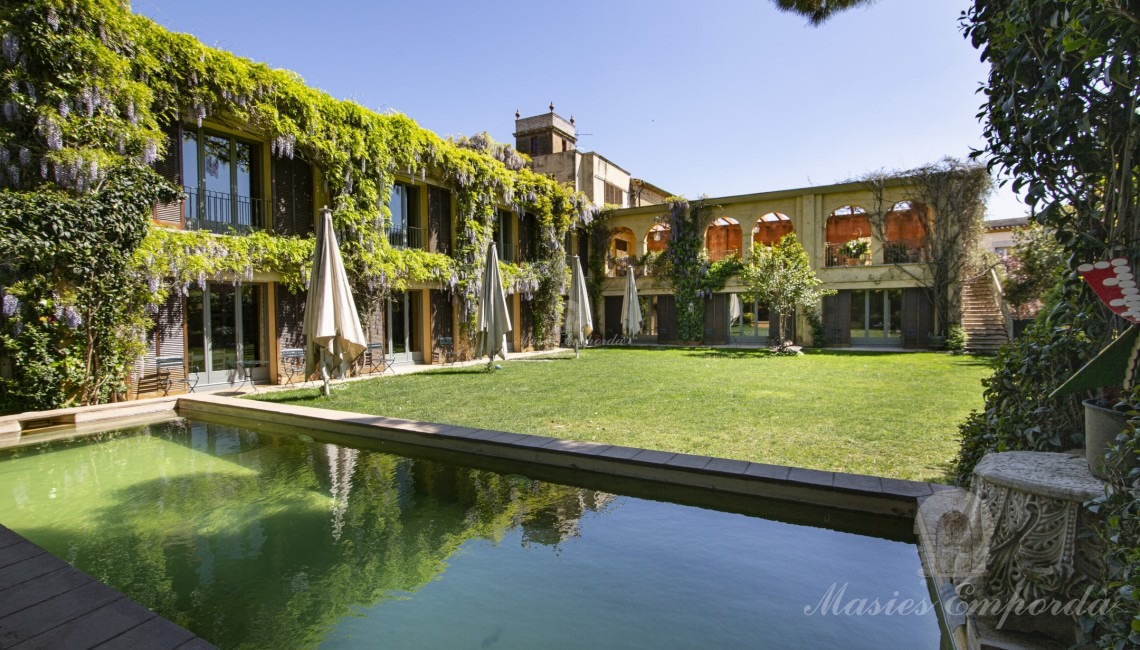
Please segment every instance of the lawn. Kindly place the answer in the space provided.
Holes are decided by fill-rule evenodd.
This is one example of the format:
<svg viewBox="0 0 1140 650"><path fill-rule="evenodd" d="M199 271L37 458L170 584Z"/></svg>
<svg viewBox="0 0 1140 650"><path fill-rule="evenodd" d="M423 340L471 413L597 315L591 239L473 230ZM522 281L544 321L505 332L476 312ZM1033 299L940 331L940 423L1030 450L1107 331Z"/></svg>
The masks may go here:
<svg viewBox="0 0 1140 650"><path fill-rule="evenodd" d="M957 426L971 410L982 407L980 380L991 373L990 359L932 353L878 353L811 351L800 357L775 356L763 350L645 349L586 349L578 360L568 353L503 362L502 369L489 373L481 367L452 368L346 383L324 399L312 389L269 393L259 399L426 421L820 469L929 481L944 481L958 447Z"/></svg>

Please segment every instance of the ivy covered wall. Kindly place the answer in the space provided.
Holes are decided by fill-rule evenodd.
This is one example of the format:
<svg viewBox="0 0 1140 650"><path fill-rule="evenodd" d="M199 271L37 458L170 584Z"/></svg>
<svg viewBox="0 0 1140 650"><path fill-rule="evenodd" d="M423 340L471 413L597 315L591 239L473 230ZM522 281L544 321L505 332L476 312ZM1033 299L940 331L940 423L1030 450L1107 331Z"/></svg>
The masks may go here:
<svg viewBox="0 0 1140 650"><path fill-rule="evenodd" d="M95 197L119 169L136 169L133 186L122 190L143 199L173 189L148 168L165 154L164 126L178 121L200 125L204 120L236 126L267 142L274 157L301 157L318 169L326 186L348 271L358 295L366 300L419 283L438 283L458 296L460 323L470 322L475 311L485 247L491 239L495 214L501 206L536 218L540 230L537 261L503 266L507 284L534 300L538 343L556 343L566 271L563 243L570 227L589 224L595 208L578 193L524 167L526 160L507 145L496 143L484 134L452 141L443 139L401 114L381 114L307 86L295 73L275 69L204 45L190 35L171 33L117 0L9 0L0 7L0 193L25 197ZM313 240L262 232L224 237L152 227L137 245L114 254L130 256L130 272L117 279L124 296L133 296L140 311L153 313L171 290L185 293L192 283L204 284L208 279L249 280L255 269L280 273L287 285L300 288ZM440 181L454 192L456 215L454 256L392 248L387 242L388 196L397 176ZM12 259L0 291L6 297L0 355L10 357L10 343L35 334L40 322L33 313L14 307L32 305L32 286L44 286L51 276ZM96 393L76 386L29 401L20 388L30 380L19 361L0 372L0 392L10 404L2 408L40 408L111 399L122 392L132 359L115 359L116 389ZM124 340L141 341L145 322L109 322L106 334ZM21 208L0 214L0 254L18 251L5 224L21 220ZM149 224L148 202L133 200L129 218L136 224ZM88 349L54 346L55 363L93 353ZM81 299L61 285L48 293L62 303ZM23 273L41 273L39 282Z"/></svg>

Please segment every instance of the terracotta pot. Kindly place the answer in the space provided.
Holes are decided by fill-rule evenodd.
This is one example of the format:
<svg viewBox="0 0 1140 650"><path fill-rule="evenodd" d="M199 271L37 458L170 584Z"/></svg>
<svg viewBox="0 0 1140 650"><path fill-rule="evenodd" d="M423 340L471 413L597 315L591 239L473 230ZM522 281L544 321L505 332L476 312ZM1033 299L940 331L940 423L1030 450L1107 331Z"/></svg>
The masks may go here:
<svg viewBox="0 0 1140 650"><path fill-rule="evenodd" d="M1115 445L1116 437L1125 429L1128 418L1124 413L1096 405L1091 399L1083 402L1085 414L1085 437L1086 457L1089 467L1093 474L1099 478L1106 479L1105 465L1105 456L1110 446ZM1127 467L1132 468L1140 466L1140 458L1133 454Z"/></svg>

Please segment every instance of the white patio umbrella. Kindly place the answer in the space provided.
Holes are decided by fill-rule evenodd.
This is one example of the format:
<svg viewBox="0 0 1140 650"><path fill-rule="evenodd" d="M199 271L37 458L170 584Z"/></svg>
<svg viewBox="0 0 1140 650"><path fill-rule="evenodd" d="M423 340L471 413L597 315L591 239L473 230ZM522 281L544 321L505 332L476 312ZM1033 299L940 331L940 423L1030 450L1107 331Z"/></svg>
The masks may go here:
<svg viewBox="0 0 1140 650"><path fill-rule="evenodd" d="M492 242L488 247L477 314L476 357L480 357L485 354L489 356L488 370L492 368L496 354L506 360L506 334L512 327L500 276L496 245Z"/></svg>
<svg viewBox="0 0 1140 650"><path fill-rule="evenodd" d="M627 273L627 280L623 297L621 316L622 333L631 338L640 332L642 325L642 314L637 292L637 288L634 269L630 267Z"/></svg>
<svg viewBox="0 0 1140 650"><path fill-rule="evenodd" d="M564 329L568 343L574 347L576 353L576 357L580 355L579 348L586 343L593 328L589 298L587 293L584 275L578 257L574 256L571 282L565 316Z"/></svg>
<svg viewBox="0 0 1140 650"><path fill-rule="evenodd" d="M741 298L738 294L731 294L729 306L729 316L730 324L735 324L740 320L743 314L743 306Z"/></svg>
<svg viewBox="0 0 1140 650"><path fill-rule="evenodd" d="M332 212L325 206L317 225L316 241L305 309L302 331L306 338L305 353L306 379L319 369L323 382L322 393L328 396L330 375L344 377L348 369L365 350L367 342L360 323L332 224Z"/></svg>

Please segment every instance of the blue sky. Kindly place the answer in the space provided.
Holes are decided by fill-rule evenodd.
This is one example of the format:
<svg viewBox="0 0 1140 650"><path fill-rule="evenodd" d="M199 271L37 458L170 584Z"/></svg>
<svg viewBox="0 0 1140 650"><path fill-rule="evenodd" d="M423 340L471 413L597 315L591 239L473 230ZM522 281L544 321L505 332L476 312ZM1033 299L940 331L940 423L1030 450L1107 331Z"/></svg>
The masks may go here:
<svg viewBox="0 0 1140 650"><path fill-rule="evenodd" d="M402 3L326 0L319 4L297 0L134 0L134 10L175 31L192 33L207 44L299 73L311 84L374 109L400 111L442 136L488 131L496 140L511 142L515 109L525 116L545 112L552 100L559 115L576 117L580 149L597 151L640 178L687 197L730 195L844 181L878 169L905 169L949 155L963 157L983 144L977 114L982 97L976 93L988 70L958 29L958 18L969 0L882 0L813 29L797 16L777 12L769 2L580 1L572 3L422 0ZM1026 211L1009 189L999 189L990 202L989 218L1017 217Z"/></svg>

